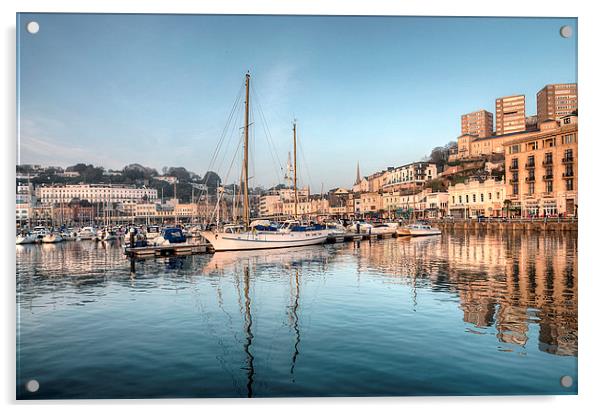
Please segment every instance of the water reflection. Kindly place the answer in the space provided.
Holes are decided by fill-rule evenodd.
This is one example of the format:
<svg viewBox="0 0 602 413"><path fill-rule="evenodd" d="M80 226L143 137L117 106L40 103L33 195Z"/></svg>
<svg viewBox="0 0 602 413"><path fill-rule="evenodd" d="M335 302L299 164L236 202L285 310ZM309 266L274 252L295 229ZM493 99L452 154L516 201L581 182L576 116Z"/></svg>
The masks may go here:
<svg viewBox="0 0 602 413"><path fill-rule="evenodd" d="M392 243L368 244L369 248L354 249L359 255L358 274L375 270L389 276L388 282L398 282L410 285L415 290L416 286L442 292L458 294L465 321L479 328L495 326L499 342L524 346L528 339L527 331L532 324L539 326L539 349L552 354L563 355L577 355L577 239L574 235L550 234L529 237L519 233L507 236L497 235L481 235L469 232L456 232L442 237L410 238L401 238Z"/></svg>
<svg viewBox="0 0 602 413"><path fill-rule="evenodd" d="M469 377L464 384L466 394L513 394L512 373L503 369L518 362L511 356L522 355L525 369L542 369L540 354L559 360L577 357L577 237L570 235L479 234L461 231L437 237L406 238L267 251L229 252L189 257L174 257L136 262L136 278L130 278L129 263L118 245L89 242L17 246L17 294L20 322L19 350L21 355L19 382L39 373L39 365L49 372L45 380L57 385L42 388L41 397L97 397L102 390L91 382L63 389L58 383L74 371L69 354L80 354L88 369L107 370L107 397L156 397L330 395L445 394L450 379L460 364ZM523 388L525 392L545 393L546 376ZM107 365L130 370L135 378L123 383ZM552 377L567 366L546 359L548 372ZM154 383L135 388L126 385L149 375ZM161 378L144 369L151 359L162 371ZM114 349L103 351L104 344L124 341L129 344ZM193 385L200 377L212 377L212 383ZM440 358L437 353L443 346L452 358ZM477 379L479 374L495 379L494 384ZM437 370L437 378L419 375ZM39 325L47 326L50 336L42 334ZM399 382L405 383L407 393L399 391ZM101 355L85 353L97 348ZM87 338L100 345L88 346ZM53 369L44 367L52 359ZM415 389L408 380L418 383Z"/></svg>

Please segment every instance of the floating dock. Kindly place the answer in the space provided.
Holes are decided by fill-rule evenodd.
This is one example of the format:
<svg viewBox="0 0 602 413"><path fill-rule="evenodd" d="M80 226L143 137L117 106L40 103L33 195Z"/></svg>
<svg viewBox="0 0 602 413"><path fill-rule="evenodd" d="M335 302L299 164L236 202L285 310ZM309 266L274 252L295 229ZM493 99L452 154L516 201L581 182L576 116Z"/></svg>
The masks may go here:
<svg viewBox="0 0 602 413"><path fill-rule="evenodd" d="M195 255L213 252L211 245L208 243L182 243L180 244L173 244L165 246L157 246L135 247L133 248L127 247L124 252L126 256L137 258L150 258L157 257L180 256Z"/></svg>

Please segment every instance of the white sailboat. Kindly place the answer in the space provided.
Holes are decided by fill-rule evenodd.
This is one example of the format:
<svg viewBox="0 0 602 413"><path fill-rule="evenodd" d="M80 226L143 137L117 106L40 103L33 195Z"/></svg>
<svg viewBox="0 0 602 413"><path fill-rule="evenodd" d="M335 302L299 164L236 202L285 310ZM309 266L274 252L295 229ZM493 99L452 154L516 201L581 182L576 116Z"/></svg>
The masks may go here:
<svg viewBox="0 0 602 413"><path fill-rule="evenodd" d="M214 231L203 231L202 235L212 246L215 251L249 250L262 249L285 248L321 244L325 242L329 234L329 230L319 225L302 225L298 220L289 221L280 226L265 226L258 222L251 226L249 206L249 189L248 185L249 177L248 169L249 163L249 97L250 77L247 73L245 84L246 92L244 130L244 155L242 175L243 203L243 215L244 225L228 225ZM296 149L296 125L293 123L293 139L295 172L294 184L295 217L297 214Z"/></svg>

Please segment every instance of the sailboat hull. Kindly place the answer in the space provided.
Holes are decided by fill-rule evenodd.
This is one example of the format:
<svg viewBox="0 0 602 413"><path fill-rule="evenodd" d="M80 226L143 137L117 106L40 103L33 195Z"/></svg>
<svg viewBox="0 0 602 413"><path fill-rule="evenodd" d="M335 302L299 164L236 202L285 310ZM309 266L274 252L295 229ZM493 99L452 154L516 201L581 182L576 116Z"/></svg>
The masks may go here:
<svg viewBox="0 0 602 413"><path fill-rule="evenodd" d="M253 232L235 233L213 232L202 231L203 236L211 244L215 251L255 250L260 249L265 249L286 248L322 244L326 241L330 231L325 230L321 231L295 232L282 233L278 232Z"/></svg>

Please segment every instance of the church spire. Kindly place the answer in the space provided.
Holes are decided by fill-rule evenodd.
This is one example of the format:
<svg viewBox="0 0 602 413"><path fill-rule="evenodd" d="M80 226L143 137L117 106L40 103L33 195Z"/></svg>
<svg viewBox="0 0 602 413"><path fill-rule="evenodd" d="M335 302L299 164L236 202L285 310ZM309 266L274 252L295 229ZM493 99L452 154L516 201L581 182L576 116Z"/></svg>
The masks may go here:
<svg viewBox="0 0 602 413"><path fill-rule="evenodd" d="M361 182L360 169L359 165L359 161L358 160L357 165L356 178L355 185L359 184Z"/></svg>

